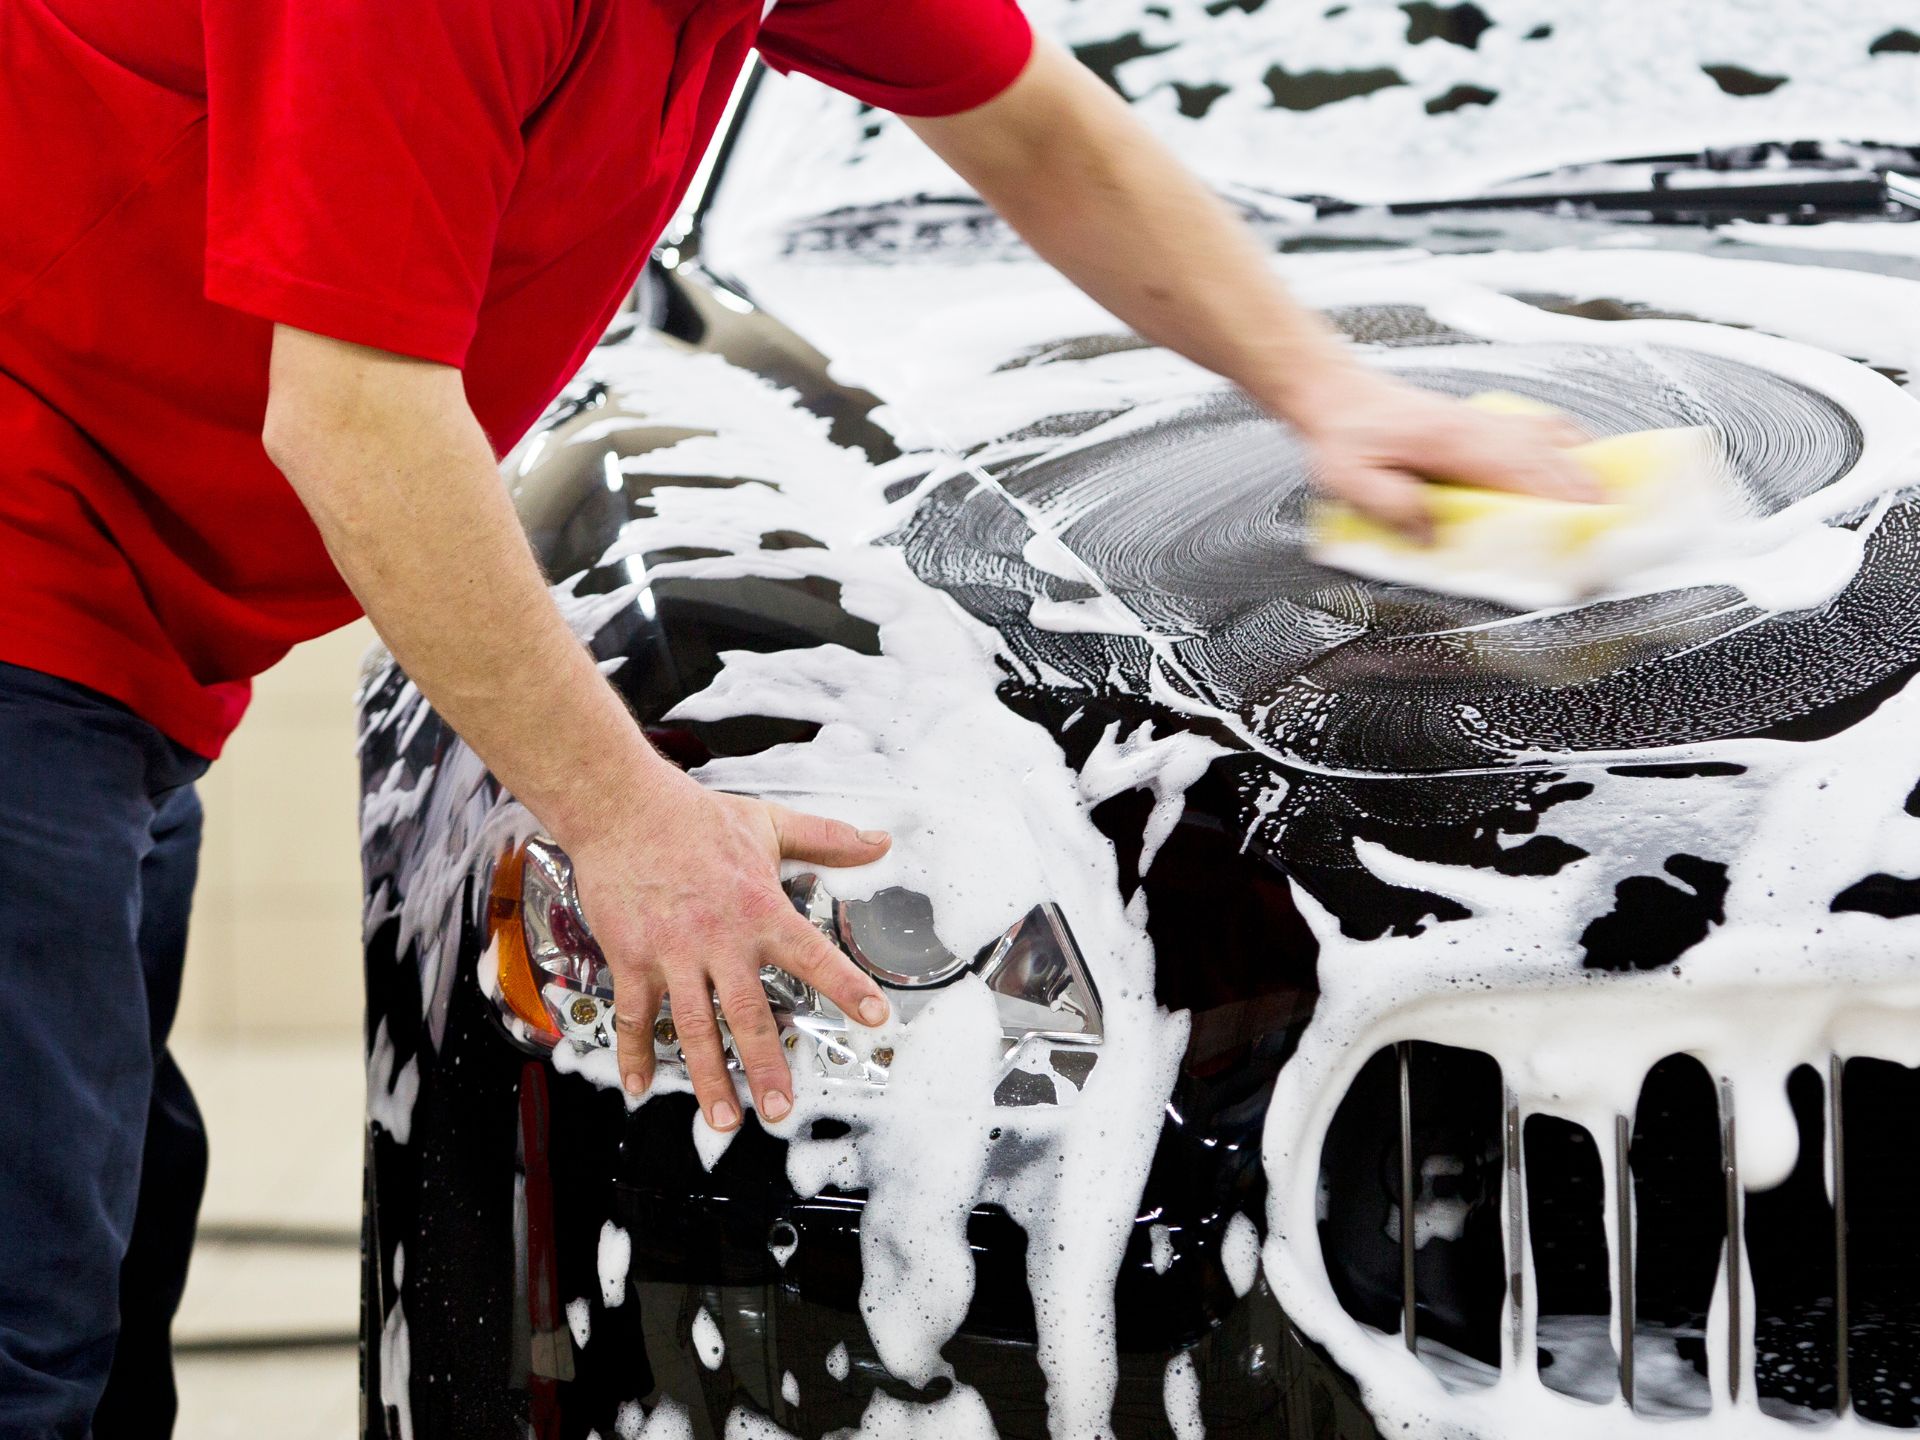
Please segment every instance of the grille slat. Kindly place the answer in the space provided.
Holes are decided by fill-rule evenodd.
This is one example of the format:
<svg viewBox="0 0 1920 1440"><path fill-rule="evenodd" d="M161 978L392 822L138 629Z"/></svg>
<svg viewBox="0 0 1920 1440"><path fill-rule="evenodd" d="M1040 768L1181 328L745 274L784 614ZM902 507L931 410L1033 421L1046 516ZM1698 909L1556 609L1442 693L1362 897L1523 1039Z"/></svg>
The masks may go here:
<svg viewBox="0 0 1920 1440"><path fill-rule="evenodd" d="M1531 1372L1538 1360L1529 1342L1529 1301L1525 1279L1525 1258L1528 1241L1522 1132L1523 1116L1516 1094L1503 1085L1502 1163L1502 1235L1507 1287L1508 1365Z"/></svg>
<svg viewBox="0 0 1920 1440"><path fill-rule="evenodd" d="M1737 1136L1732 1084L1723 1077L1718 1086L1720 1125L1721 1163L1726 1211L1726 1241L1723 1281L1726 1295L1727 1347L1724 1369L1729 1402L1739 1403L1744 1363L1744 1308L1742 1302L1742 1238L1744 1234L1744 1194L1739 1181L1736 1146Z"/></svg>
<svg viewBox="0 0 1920 1440"><path fill-rule="evenodd" d="M1634 1226L1634 1201L1630 1163L1632 1119L1618 1114L1615 1118L1612 1200L1616 1216L1614 1232L1616 1239L1614 1301L1618 1316L1620 1393L1628 1407L1633 1408L1635 1392L1634 1362L1635 1358L1636 1302Z"/></svg>
<svg viewBox="0 0 1920 1440"><path fill-rule="evenodd" d="M1412 1101L1412 1042L1402 1041L1395 1047L1398 1073L1400 1190L1403 1205L1400 1228L1400 1251L1403 1337L1408 1350L1417 1354L1417 1285L1416 1281L1417 1237L1413 1214L1414 1198L1417 1194L1415 1176Z"/></svg>
<svg viewBox="0 0 1920 1440"><path fill-rule="evenodd" d="M1838 1054L1829 1057L1827 1084L1828 1114L1828 1161L1833 1212L1834 1280L1834 1314L1836 1357L1836 1414L1844 1418L1851 1405L1851 1381L1849 1347L1849 1295L1846 1193L1846 1160L1844 1130L1844 1060Z"/></svg>

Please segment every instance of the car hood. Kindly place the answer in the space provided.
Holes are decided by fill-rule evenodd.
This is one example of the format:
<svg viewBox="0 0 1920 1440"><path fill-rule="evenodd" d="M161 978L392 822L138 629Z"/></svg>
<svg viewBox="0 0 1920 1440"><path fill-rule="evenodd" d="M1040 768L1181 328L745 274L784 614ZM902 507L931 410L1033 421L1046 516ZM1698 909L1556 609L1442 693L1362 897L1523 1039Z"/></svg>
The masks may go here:
<svg viewBox="0 0 1920 1440"><path fill-rule="evenodd" d="M1534 217L1389 227L1363 218L1280 260L1298 295L1328 311L1374 362L1449 394L1508 389L1556 404L1599 433L1696 422L1717 430L1768 540L1745 564L1686 565L1642 587L1565 611L1525 615L1319 571L1299 551L1303 456L1289 435L1199 368L1140 341L1029 258L987 246L943 260L797 246L740 272L747 293L831 355L835 378L870 388L903 450L938 453L871 538L995 637L998 703L1057 745L1084 798L1136 786L1173 814L1201 795L1230 836L1288 873L1319 943L1320 1009L1278 1081L1264 1151L1275 1236L1312 1233L1318 1149L1334 1106L1368 1056L1395 1040L1439 1040L1495 1056L1518 1112L1573 1114L1599 1135L1634 1108L1643 1076L1665 1054L1699 1054L1742 1116L1736 1168L1756 1188L1778 1181L1795 1155L1785 1075L1838 1053L1920 1056L1920 976L1897 920L1920 911L1920 714L1908 683L1919 655L1920 405L1903 384L1920 359L1920 270L1901 226L1824 227L1804 235L1672 232ZM1315 1247L1270 1243L1267 1273L1290 1312L1362 1381L1382 1415L1429 1415L1414 1362L1343 1322ZM1019 752L1011 773L967 725L935 737L975 796L1032 791L1040 753ZM1030 796L990 825L1044 871L1084 843L1034 828ZM765 783L792 770L748 761L718 777ZM924 714L925 698L896 690L869 701ZM1496 1404L1474 1422L1490 1435L1508 1428Z"/></svg>
<svg viewBox="0 0 1920 1440"><path fill-rule="evenodd" d="M692 353L641 332L600 348L559 417L508 465L570 618L651 723L705 738L704 781L892 831L885 861L823 878L845 900L897 885L925 895L945 948L971 954L1043 901L1064 914L1105 1005L1105 1050L1085 1088L1021 1112L994 1103L997 1036L982 995L963 983L913 1022L884 1100L803 1092L780 1127L796 1189L859 1186L873 1243L901 1259L869 1275L872 1299L911 1318L930 1271L966 1253L951 1218L988 1196L1021 1222L1055 1433L1092 1433L1113 1403L1112 1277L1164 1128L1204 1066L1244 1064L1208 1053L1206 995L1229 952L1308 993L1265 1056L1275 1088L1234 1101L1264 1126L1265 1277L1293 1321L1360 1382L1385 1432L1527 1434L1523 1385L1457 1401L1457 1430L1434 1425L1436 1382L1396 1340L1363 1329L1340 1308L1316 1236L1321 1139L1360 1067L1384 1045L1437 1040L1493 1056L1515 1113L1570 1115L1598 1136L1635 1108L1642 1076L1669 1053L1700 1055L1740 1113L1737 1173L1758 1188L1780 1177L1796 1146L1783 1077L1834 1053L1920 1059L1920 976L1900 918L1920 912L1920 705L1907 684L1920 652L1920 519L1910 504L1920 407L1903 387L1920 333L1920 276L1900 254L1843 252L1532 219L1475 222L1477 236L1346 219L1282 243L1285 277L1381 363L1442 392L1511 389L1552 401L1603 433L1681 421L1715 426L1771 538L1757 570L1700 573L1556 614L1519 614L1318 571L1299 552L1303 457L1287 432L1200 369L1137 340L1029 258L995 245L935 259L792 249L733 272L747 297L825 355L837 394L871 391L863 420L747 351ZM886 1368L919 1384L939 1366L940 1321L875 1328ZM535 475L573 455L577 497L542 519ZM1233 910L1259 871L1288 881L1285 913ZM670 622L710 636L701 666L659 638ZM761 720L785 728L730 744L728 728ZM977 1132L995 1143L960 1154L950 1137Z"/></svg>
<svg viewBox="0 0 1920 1440"><path fill-rule="evenodd" d="M833 379L879 397L873 417L909 455L937 457L864 532L994 633L1031 715L1059 733L1090 696L1131 709L1134 724L1232 751L1247 846L1274 855L1356 938L1408 934L1484 911L1417 866L1464 864L1473 884L1576 870L1592 894L1565 908L1567 954L1628 876L1661 871L1666 855L1701 854L1725 869L1754 846L1743 821L1725 836L1692 833L1702 813L1671 798L1700 791L1731 816L1767 804L1742 745L1796 768L1822 742L1840 743L1902 687L1920 653L1910 484L1920 477L1920 403L1903 383L1920 369L1920 226L1873 224L1692 230L1530 217L1344 217L1277 236L1283 275L1301 298L1326 310L1372 362L1443 393L1512 390L1561 407L1596 434L1692 423L1715 429L1757 521L1750 552L1694 557L1595 603L1537 615L1355 579L1309 564L1301 550L1305 457L1294 437L1205 370L1139 339L1018 246L985 242L972 221L930 244L952 207L822 224L734 270L746 294L825 353ZM1614 844L1550 838L1544 814L1612 813L1611 794L1636 832ZM1861 829L1833 795L1796 821L1796 833ZM1517 885L1512 913L1536 912L1540 898ZM1835 874L1821 907L1864 876ZM1884 782L1902 800L1920 768ZM1646 953L1602 968L1669 963Z"/></svg>

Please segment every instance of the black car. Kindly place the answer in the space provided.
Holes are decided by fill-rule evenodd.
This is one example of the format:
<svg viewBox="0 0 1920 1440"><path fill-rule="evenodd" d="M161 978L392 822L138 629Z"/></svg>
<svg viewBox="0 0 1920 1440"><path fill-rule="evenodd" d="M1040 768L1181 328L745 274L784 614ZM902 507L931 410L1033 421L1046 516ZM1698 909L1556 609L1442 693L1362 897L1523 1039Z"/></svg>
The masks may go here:
<svg viewBox="0 0 1920 1440"><path fill-rule="evenodd" d="M1029 8L1171 136L1271 244L1283 273L1376 363L1443 394L1505 391L1564 410L1595 435L1705 426L1742 518L1639 582L1543 612L1356 579L1308 558L1301 447L1233 389L1122 329L918 155L898 125L800 81L749 80L695 207L589 365L503 468L563 609L661 749L706 782L890 828L895 849L873 868L789 876L794 905L888 987L897 1021L868 1032L790 976L763 976L797 1074L794 1114L719 1137L698 1118L663 1010L655 1093L632 1106L613 1074L607 970L574 902L568 861L381 653L360 692L369 1061L363 1422L367 1436L1357 1437L1783 1433L1790 1423L1920 1427L1920 946L1919 509L1920 39L1884 6L1677 6L1636 26L1547 0L1321 7L1051 0ZM1843 133L1811 135L1801 99L1852 95ZM1325 148L1366 135L1347 187ZM1540 82L1591 73L1579 104Z"/></svg>

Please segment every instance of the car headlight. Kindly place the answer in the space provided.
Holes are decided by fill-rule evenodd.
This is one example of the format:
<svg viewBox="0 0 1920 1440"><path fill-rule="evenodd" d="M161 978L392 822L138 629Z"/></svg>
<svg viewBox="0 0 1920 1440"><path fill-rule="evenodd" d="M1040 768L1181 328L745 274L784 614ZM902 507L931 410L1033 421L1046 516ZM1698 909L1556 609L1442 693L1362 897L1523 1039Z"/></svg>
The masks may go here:
<svg viewBox="0 0 1920 1440"><path fill-rule="evenodd" d="M816 876L807 873L784 883L797 910L882 985L898 1018L910 1022L942 988L971 973L993 992L1001 1023L1004 1062L997 1099L1006 1104L1050 1103L1065 1098L1057 1083L1062 1078L1076 1091L1086 1083L1104 1036L1101 1002L1064 916L1052 902L1037 905L971 960L951 955L934 934L929 900L913 891L889 887L866 900L841 901L828 894ZM570 860L552 841L537 837L503 854L495 864L488 905L489 948L482 960L482 981L509 1036L536 1052L568 1044L583 1052L614 1046L614 999L610 968L581 915ZM869 1046L833 1001L775 966L761 968L762 983L785 1046L801 1072L872 1087L884 1086L894 1055L891 1043ZM684 1065L669 1002L663 1004L653 1026L656 1062L668 1066ZM719 1020L728 1066L740 1065L723 1016Z"/></svg>

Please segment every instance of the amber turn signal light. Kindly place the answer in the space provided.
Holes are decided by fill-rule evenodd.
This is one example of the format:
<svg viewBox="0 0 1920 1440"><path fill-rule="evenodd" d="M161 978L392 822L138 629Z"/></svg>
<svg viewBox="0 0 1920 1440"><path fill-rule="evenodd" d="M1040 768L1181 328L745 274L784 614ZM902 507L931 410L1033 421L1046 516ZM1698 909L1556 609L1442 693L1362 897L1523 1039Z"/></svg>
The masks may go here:
<svg viewBox="0 0 1920 1440"><path fill-rule="evenodd" d="M523 883L526 859L524 847L515 846L503 853L494 869L488 907L488 925L496 962L499 995L510 1011L534 1029L557 1040L561 1034L542 997L529 952L523 920Z"/></svg>

